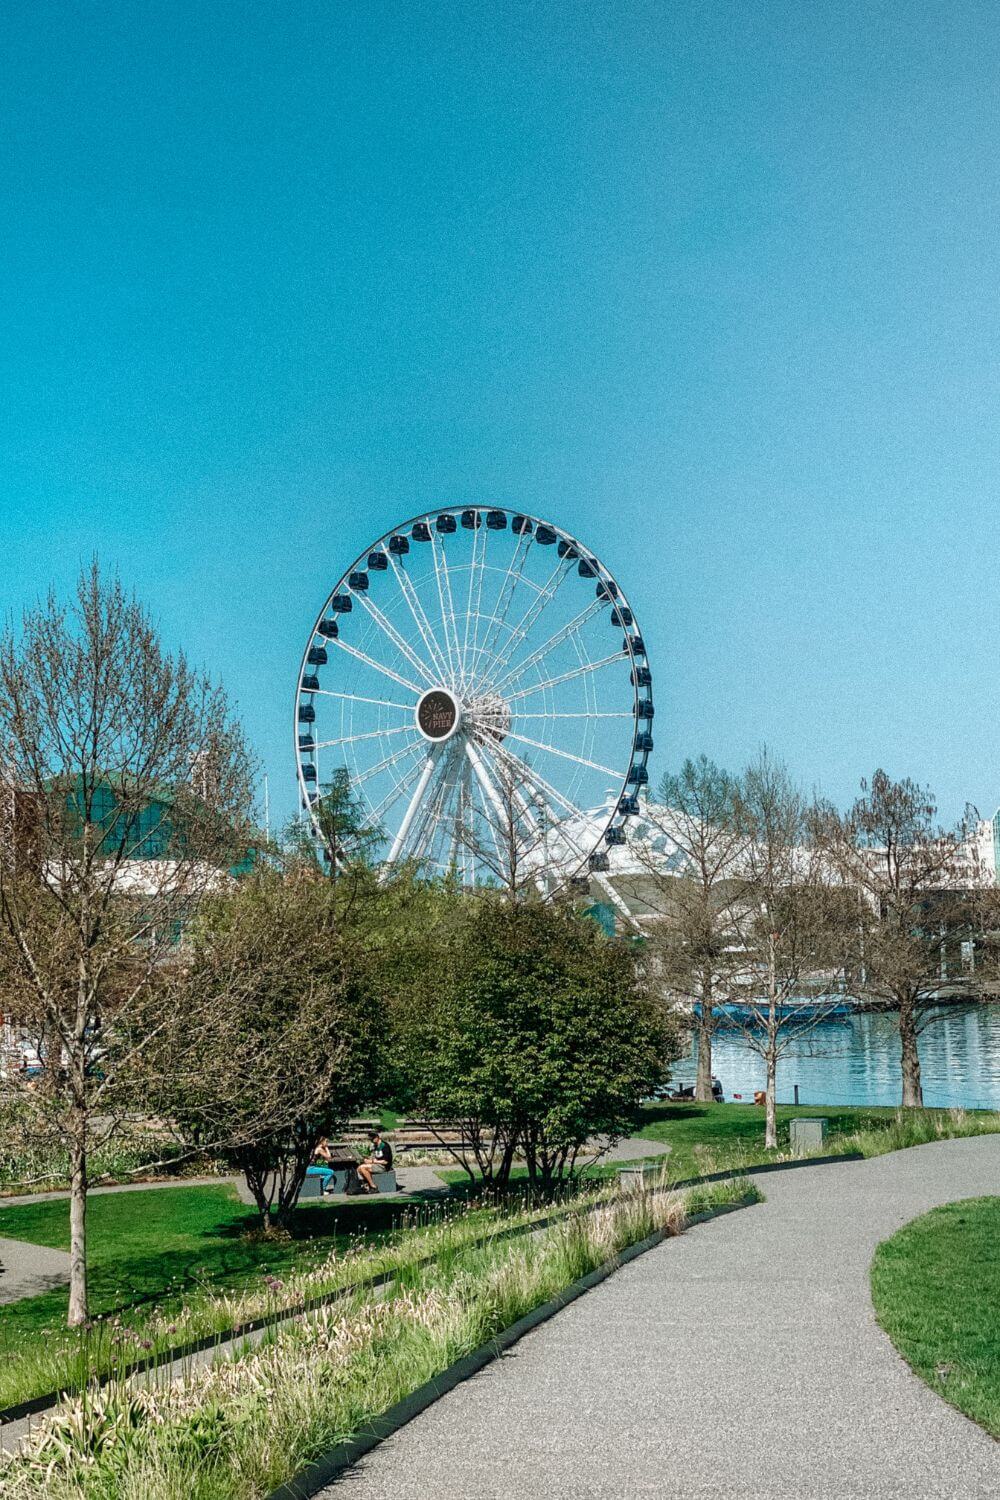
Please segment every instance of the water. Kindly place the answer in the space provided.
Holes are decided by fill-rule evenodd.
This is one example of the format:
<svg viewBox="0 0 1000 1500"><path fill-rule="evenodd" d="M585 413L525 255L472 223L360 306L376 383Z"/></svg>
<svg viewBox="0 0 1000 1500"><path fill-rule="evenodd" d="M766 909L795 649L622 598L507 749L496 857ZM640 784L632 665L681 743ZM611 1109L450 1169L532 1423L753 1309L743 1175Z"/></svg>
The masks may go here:
<svg viewBox="0 0 1000 1500"><path fill-rule="evenodd" d="M802 1104L850 1104L899 1105L901 1091L897 1018L890 1014L863 1014L817 1026L794 1041L778 1062L777 1095L779 1102L793 1102L793 1085L798 1084ZM1000 1005L972 1005L947 1008L921 1036L919 1046L926 1106L1000 1108ZM752 1100L753 1090L765 1087L764 1065L737 1032L719 1031L713 1040L713 1073L721 1080L727 1100L737 1092ZM688 1058L675 1066L674 1077L681 1080L694 1079L694 1049Z"/></svg>

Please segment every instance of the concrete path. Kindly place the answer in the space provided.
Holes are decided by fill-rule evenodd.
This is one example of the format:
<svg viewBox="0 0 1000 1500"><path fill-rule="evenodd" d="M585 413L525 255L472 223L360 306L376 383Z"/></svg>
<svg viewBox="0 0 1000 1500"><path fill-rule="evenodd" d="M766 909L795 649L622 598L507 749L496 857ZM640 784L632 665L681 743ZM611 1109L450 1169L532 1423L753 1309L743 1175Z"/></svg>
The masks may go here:
<svg viewBox="0 0 1000 1500"><path fill-rule="evenodd" d="M1000 1493L1000 1445L935 1396L906 1366L873 1320L867 1273L877 1243L937 1203L1000 1192L1000 1136L986 1136L932 1144L876 1159L760 1176L767 1202L700 1227L640 1258L521 1341L509 1355L448 1395L323 1493L330 1500L567 1500L689 1496L854 1500L858 1497L985 1499Z"/></svg>
<svg viewBox="0 0 1000 1500"><path fill-rule="evenodd" d="M253 1207L255 1201L243 1174L219 1174L212 1176L205 1176L126 1183L89 1188L89 1196L128 1192L137 1192L201 1186L233 1186L241 1201ZM405 1162L397 1171L397 1181L405 1193L417 1196L439 1196L449 1191L449 1187L433 1168L407 1166ZM0 1195L0 1226L3 1226L3 1208L68 1199L70 1193L62 1188L45 1192L11 1195ZM330 1195L339 1200L343 1195ZM345 1197L345 1201L355 1201Z"/></svg>
<svg viewBox="0 0 1000 1500"><path fill-rule="evenodd" d="M672 1148L669 1143L646 1139L642 1137L626 1137L618 1141L600 1157L602 1162L629 1162L664 1157L669 1154Z"/></svg>
<svg viewBox="0 0 1000 1500"><path fill-rule="evenodd" d="M0 1305L11 1303L21 1298L36 1295L68 1283L70 1259L68 1252L6 1238L0 1237Z"/></svg>
<svg viewBox="0 0 1000 1500"><path fill-rule="evenodd" d="M242 1175L219 1174L211 1176L181 1177L151 1181L137 1181L88 1188L88 1196L112 1194L126 1192L138 1192L186 1187L230 1185L235 1186L243 1199L248 1202L253 1201ZM0 1225L4 1208L68 1199L70 1195L68 1190L57 1189L41 1192L12 1195L0 1195Z"/></svg>

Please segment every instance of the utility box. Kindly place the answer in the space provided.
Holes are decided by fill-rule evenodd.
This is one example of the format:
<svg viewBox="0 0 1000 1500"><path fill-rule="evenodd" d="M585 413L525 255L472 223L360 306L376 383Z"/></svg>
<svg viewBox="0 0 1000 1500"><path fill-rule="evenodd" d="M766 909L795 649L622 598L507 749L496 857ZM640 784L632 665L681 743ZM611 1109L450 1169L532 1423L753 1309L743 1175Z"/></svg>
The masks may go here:
<svg viewBox="0 0 1000 1500"><path fill-rule="evenodd" d="M810 1154L823 1146L825 1142L827 1123L826 1118L814 1118L796 1117L790 1121L790 1137L792 1154L798 1156Z"/></svg>
<svg viewBox="0 0 1000 1500"><path fill-rule="evenodd" d="M636 1192L649 1191L659 1184L663 1176L663 1169L661 1165L651 1164L636 1164L619 1169L619 1189L623 1192Z"/></svg>

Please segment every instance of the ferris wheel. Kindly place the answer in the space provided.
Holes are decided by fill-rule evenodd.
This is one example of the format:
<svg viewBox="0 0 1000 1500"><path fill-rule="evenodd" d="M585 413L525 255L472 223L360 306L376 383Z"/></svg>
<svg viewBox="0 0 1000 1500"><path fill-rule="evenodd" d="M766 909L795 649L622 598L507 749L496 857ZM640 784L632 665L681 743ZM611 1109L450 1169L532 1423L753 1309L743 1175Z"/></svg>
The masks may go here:
<svg viewBox="0 0 1000 1500"><path fill-rule="evenodd" d="M470 885L531 878L549 892L570 880L582 889L595 878L621 906L607 878L610 851L626 842L625 820L639 812L639 792L647 783L654 711L651 675L640 630L624 592L601 561L565 530L524 513L485 508L444 508L411 519L375 541L344 572L315 620L303 655L295 702L298 773L302 799L322 843L324 799L338 782L363 806L365 824L382 835L381 857L388 866L407 860Z"/></svg>

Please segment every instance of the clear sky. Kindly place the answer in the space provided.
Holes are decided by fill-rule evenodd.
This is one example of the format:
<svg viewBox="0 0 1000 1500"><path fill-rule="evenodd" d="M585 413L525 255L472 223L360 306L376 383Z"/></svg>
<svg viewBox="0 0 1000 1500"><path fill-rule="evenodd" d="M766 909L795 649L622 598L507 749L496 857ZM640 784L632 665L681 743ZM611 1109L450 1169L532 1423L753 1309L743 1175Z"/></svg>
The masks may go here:
<svg viewBox="0 0 1000 1500"><path fill-rule="evenodd" d="M970 798L989 814L999 801L997 568L1000 11L968 0L688 0L684 3L418 3L8 0L0 12L0 293L0 603L13 612L96 552L147 600L167 636L226 681L266 765L277 811L295 806L290 707L300 654L314 615L345 564L395 521L437 503L492 500L545 514L579 535L621 578L638 610L654 672L657 702L655 772L701 749L734 768L765 742L806 782L843 801L876 765L932 783L949 817Z"/></svg>

